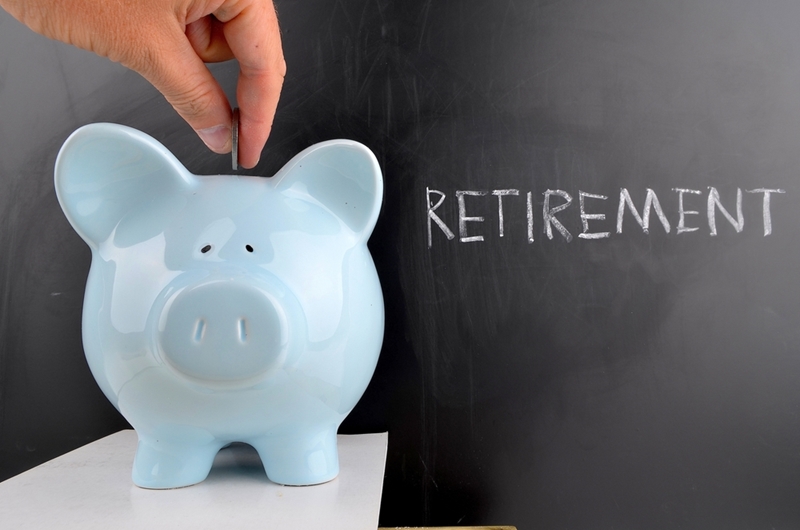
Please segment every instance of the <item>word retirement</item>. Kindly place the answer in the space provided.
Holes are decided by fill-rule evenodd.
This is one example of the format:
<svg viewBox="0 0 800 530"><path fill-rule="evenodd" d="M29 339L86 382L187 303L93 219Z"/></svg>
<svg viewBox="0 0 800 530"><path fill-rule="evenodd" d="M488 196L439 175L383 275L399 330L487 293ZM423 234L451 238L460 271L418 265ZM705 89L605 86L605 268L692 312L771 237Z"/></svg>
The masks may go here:
<svg viewBox="0 0 800 530"><path fill-rule="evenodd" d="M484 241L484 235L480 235L476 224L484 222L484 216L468 216L466 197L496 197L497 212L499 224L499 237L504 237L504 198L521 195L519 189L497 189L492 191L455 190L458 209L458 240L464 243ZM622 234L626 215L634 220L645 234L649 234L651 217L653 212L666 233L671 233L672 227L655 192L647 188L640 214L627 188L621 188L616 213L616 234ZM574 206L574 197L564 190L548 190L543 193L541 221L542 231L548 239L552 240L556 232L568 242L573 240L573 235L558 217L568 215L565 211ZM732 225L739 234L745 226L742 206L743 190L737 187L735 210L735 217L722 203L718 189L709 186L706 201L706 216L710 236L717 236L717 211ZM590 201L608 201L608 196L578 191L578 213L583 228L577 238L593 240L609 238L612 234L608 231L593 231L590 222L606 221L606 213L595 213L598 203L591 209ZM442 191L426 188L428 248L433 245L433 224L450 240L456 239L455 233L442 219L438 213L447 197ZM693 220L691 216L701 216L699 211L685 209L685 195L704 195L703 191L694 189L674 188L673 192L677 194L677 234L698 231L700 226L687 226ZM763 236L769 236L772 232L771 198L773 194L785 194L785 189L756 188L744 192L760 195L763 223ZM527 243L534 243L534 204L532 192L526 192L527 217Z"/></svg>

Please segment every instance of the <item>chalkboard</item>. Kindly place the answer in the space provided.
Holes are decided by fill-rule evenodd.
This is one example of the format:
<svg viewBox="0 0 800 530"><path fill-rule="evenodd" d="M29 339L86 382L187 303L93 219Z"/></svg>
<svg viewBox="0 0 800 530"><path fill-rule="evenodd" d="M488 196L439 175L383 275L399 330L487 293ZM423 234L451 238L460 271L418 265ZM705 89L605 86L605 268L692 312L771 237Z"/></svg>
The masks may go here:
<svg viewBox="0 0 800 530"><path fill-rule="evenodd" d="M314 142L339 137L361 141L374 151L385 173L385 204L370 245L384 290L387 319L384 347L372 384L339 432L389 431L389 450L381 517L381 525L513 524L521 528L800 528L800 74L800 3L783 0L686 0L366 1L278 0L288 72L273 132L258 166L249 174L272 175L290 157ZM208 152L154 90L137 75L98 57L38 37L4 14L0 18L0 480L127 425L99 392L85 364L80 339L80 311L90 252L71 230L57 205L50 180L56 151L69 132L88 122L111 121L136 127L161 140L193 173L226 173L230 160ZM237 65L227 62L212 69L231 94Z"/></svg>

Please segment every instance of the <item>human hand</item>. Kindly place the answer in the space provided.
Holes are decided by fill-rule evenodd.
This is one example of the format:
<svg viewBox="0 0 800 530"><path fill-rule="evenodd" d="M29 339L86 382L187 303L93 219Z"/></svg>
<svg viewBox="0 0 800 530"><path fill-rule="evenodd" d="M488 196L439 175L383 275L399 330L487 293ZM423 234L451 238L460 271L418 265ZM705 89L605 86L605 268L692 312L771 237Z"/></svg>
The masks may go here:
<svg viewBox="0 0 800 530"><path fill-rule="evenodd" d="M214 152L226 153L231 151L231 108L223 91L204 63L225 61L234 57L239 61L240 71L237 88L237 101L240 108L238 160L243 167L250 168L256 165L270 132L285 73L278 22L272 0L0 0L0 5L16 18L38 33L105 56L138 72L157 88Z"/></svg>

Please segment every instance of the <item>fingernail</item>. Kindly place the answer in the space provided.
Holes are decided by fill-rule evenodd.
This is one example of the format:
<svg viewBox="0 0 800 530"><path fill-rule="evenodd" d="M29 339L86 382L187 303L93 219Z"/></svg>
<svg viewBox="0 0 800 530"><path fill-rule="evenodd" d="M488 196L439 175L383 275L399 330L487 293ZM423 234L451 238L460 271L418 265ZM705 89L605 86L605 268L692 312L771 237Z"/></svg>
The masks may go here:
<svg viewBox="0 0 800 530"><path fill-rule="evenodd" d="M197 133L203 142L213 151L219 153L223 153L231 137L231 130L229 126L221 125L199 130L198 129Z"/></svg>

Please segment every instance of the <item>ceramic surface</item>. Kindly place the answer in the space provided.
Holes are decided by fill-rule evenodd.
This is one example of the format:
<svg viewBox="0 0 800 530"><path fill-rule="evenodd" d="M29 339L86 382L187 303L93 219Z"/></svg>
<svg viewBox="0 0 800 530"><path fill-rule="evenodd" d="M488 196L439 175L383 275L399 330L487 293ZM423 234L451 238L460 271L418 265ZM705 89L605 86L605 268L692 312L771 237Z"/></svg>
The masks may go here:
<svg viewBox="0 0 800 530"><path fill-rule="evenodd" d="M300 153L272 178L233 176L197 176L188 172L160 143L139 131L115 124L90 124L68 137L56 161L55 182L58 199L70 223L91 248L92 258L83 307L83 341L88 364L101 389L136 430L140 438L133 468L133 482L145 488L174 488L203 481L219 448L235 441L249 443L259 452L269 479L282 484L303 485L326 482L338 475L337 428L363 393L374 371L383 337L384 311L379 281L366 244L377 219L382 198L382 177L375 156L360 143L338 140L317 144Z"/></svg>

